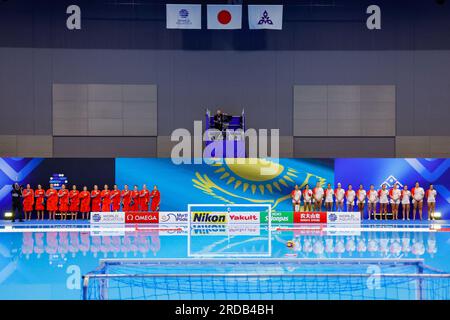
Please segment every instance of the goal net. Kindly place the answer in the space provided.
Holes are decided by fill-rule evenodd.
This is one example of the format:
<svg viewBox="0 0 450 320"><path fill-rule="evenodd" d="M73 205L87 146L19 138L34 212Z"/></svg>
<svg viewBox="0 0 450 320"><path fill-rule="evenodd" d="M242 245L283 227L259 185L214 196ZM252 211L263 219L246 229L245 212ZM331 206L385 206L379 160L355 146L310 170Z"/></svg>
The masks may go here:
<svg viewBox="0 0 450 320"><path fill-rule="evenodd" d="M153 300L226 299L264 300L277 299L354 300L380 299L416 300L444 300L450 298L450 275L423 265L423 260L407 259L258 259L253 258L241 259L165 259L161 260L149 259L102 260L98 269L83 276L83 299L149 299Z"/></svg>

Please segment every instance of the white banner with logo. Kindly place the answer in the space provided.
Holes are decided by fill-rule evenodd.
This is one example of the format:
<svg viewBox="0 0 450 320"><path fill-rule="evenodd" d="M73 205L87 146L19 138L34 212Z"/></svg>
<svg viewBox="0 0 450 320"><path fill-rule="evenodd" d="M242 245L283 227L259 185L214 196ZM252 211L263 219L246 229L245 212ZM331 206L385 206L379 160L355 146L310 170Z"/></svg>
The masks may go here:
<svg viewBox="0 0 450 320"><path fill-rule="evenodd" d="M160 211L159 214L159 223L179 223L177 224L184 223L188 224L188 216L189 218L188 212L168 212Z"/></svg>
<svg viewBox="0 0 450 320"><path fill-rule="evenodd" d="M89 227L90 232L90 236L125 236L126 227L125 224L105 224L101 225L97 224L94 224L90 229Z"/></svg>
<svg viewBox="0 0 450 320"><path fill-rule="evenodd" d="M125 213L123 212L92 212L90 215L90 223L93 224L124 224L125 222Z"/></svg>
<svg viewBox="0 0 450 320"><path fill-rule="evenodd" d="M259 224L261 222L260 219L260 212L232 212L228 213L228 223L233 224L250 224L255 223Z"/></svg>
<svg viewBox="0 0 450 320"><path fill-rule="evenodd" d="M187 4L185 5L181 4L166 4L166 29L201 29L201 4Z"/></svg>
<svg viewBox="0 0 450 320"><path fill-rule="evenodd" d="M207 29L242 29L242 5L207 5Z"/></svg>
<svg viewBox="0 0 450 320"><path fill-rule="evenodd" d="M248 13L249 29L263 29L282 30L283 18L283 5L248 5Z"/></svg>
<svg viewBox="0 0 450 320"><path fill-rule="evenodd" d="M360 225L361 223L361 216L360 212L327 212L327 224L343 224L350 225L355 224Z"/></svg>
<svg viewBox="0 0 450 320"><path fill-rule="evenodd" d="M191 236L229 236L233 235L246 236L251 236L260 235L260 225L236 224L231 225L221 224L216 225L208 224L203 225L196 225L192 227L191 232Z"/></svg>

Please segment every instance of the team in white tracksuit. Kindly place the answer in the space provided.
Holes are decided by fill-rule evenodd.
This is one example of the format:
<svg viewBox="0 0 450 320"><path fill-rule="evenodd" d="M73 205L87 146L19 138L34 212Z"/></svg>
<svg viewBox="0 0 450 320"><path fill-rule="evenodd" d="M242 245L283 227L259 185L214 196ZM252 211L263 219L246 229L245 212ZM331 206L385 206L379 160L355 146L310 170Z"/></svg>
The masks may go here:
<svg viewBox="0 0 450 320"><path fill-rule="evenodd" d="M331 184L328 184L326 189L322 188L321 183L317 182L315 187L311 190L308 184L302 191L297 184L291 194L292 203L294 212L300 212L303 199L303 211L321 211L323 202L327 211L333 211L333 205L335 204L335 211L343 211L345 201L347 211L354 212L355 201L362 220L364 216L365 202L368 206L368 220L373 216L376 220L378 215L382 219L387 219L389 204L392 211L393 220L399 219L399 213L400 205L402 208L402 220L410 219L411 199L413 204L413 219L416 219L416 212L419 211L419 218L422 219L423 213L423 203L425 198L427 202L428 214L428 219L435 219L434 215L435 211L437 193L432 184L426 192L417 182L411 192L405 184L401 190L397 184L390 189L384 183L378 191L372 184L367 192L361 184L357 190L353 189L352 185L348 185L347 190L342 187L341 183L337 183L337 188L333 189ZM377 212L377 206L378 202L380 207L379 212Z"/></svg>

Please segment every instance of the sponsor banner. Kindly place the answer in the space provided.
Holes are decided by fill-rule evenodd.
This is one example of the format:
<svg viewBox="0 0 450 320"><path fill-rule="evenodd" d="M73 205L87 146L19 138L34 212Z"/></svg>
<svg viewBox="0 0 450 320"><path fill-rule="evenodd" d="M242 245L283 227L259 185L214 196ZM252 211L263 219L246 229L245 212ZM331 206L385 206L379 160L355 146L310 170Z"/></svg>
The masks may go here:
<svg viewBox="0 0 450 320"><path fill-rule="evenodd" d="M242 25L242 5L207 5L207 29L241 29Z"/></svg>
<svg viewBox="0 0 450 320"><path fill-rule="evenodd" d="M201 4L166 4L166 29L201 29Z"/></svg>
<svg viewBox="0 0 450 320"><path fill-rule="evenodd" d="M303 228L294 230L294 236L298 237L299 236L315 235L318 236L323 235L323 231L321 226L310 226Z"/></svg>
<svg viewBox="0 0 450 320"><path fill-rule="evenodd" d="M225 212L206 212L202 211L204 212L192 212L191 215L191 222L193 223L208 224L223 224L228 222L227 215L229 214Z"/></svg>
<svg viewBox="0 0 450 320"><path fill-rule="evenodd" d="M234 225L226 224L197 224L191 227L191 236L227 236L231 235L236 236L238 235L243 236L249 236L260 235L260 225L240 224L232 224Z"/></svg>
<svg viewBox="0 0 450 320"><path fill-rule="evenodd" d="M198 224L200 225L195 225L191 230L191 236L217 236L224 235L224 236L228 234L227 225L223 224Z"/></svg>
<svg viewBox="0 0 450 320"><path fill-rule="evenodd" d="M224 213L219 214L225 214L229 217L227 218L228 223L268 223L268 212L236 212L228 213L222 212ZM180 224L187 223L189 215L188 212L162 211L159 214L159 223L176 223ZM285 224L293 223L293 212L284 211L282 212L272 212L272 223L287 223Z"/></svg>
<svg viewBox="0 0 450 320"><path fill-rule="evenodd" d="M261 222L260 217L260 212L229 212L228 215L228 222L231 224L240 224L253 223L257 223L259 224Z"/></svg>
<svg viewBox="0 0 450 320"><path fill-rule="evenodd" d="M125 224L117 224L111 225L95 225L90 228L90 236L125 236Z"/></svg>
<svg viewBox="0 0 450 320"><path fill-rule="evenodd" d="M159 236L187 236L188 234L188 228L186 224L178 224L180 225L173 224L161 225L161 224L157 227L159 227Z"/></svg>
<svg viewBox="0 0 450 320"><path fill-rule="evenodd" d="M327 213L325 212L295 212L294 215L294 223L326 223L327 221Z"/></svg>
<svg viewBox="0 0 450 320"><path fill-rule="evenodd" d="M248 15L249 29L265 29L280 30L282 29L283 11L283 5L248 5Z"/></svg>
<svg viewBox="0 0 450 320"><path fill-rule="evenodd" d="M163 211L159 212L159 223L187 223L188 221L188 212L161 212Z"/></svg>
<svg viewBox="0 0 450 320"><path fill-rule="evenodd" d="M125 215L125 223L155 223L155 224L159 223L159 216L158 212L126 212Z"/></svg>
<svg viewBox="0 0 450 320"><path fill-rule="evenodd" d="M330 224L360 224L361 222L361 217L360 212L327 212L327 223Z"/></svg>
<svg viewBox="0 0 450 320"><path fill-rule="evenodd" d="M123 212L92 212L90 215L90 223L93 224L124 224L125 222L125 213Z"/></svg>
<svg viewBox="0 0 450 320"><path fill-rule="evenodd" d="M284 223L288 224L293 223L293 213L292 211L286 212L288 211L281 211L279 212L273 211L271 212L272 218L272 223ZM261 222L266 223L268 223L269 218L268 217L268 213L266 212L261 212Z"/></svg>
<svg viewBox="0 0 450 320"><path fill-rule="evenodd" d="M237 235L248 236L252 235L252 236L256 235L260 235L260 226L259 224L257 225L229 225L228 228L228 234L231 235Z"/></svg>
<svg viewBox="0 0 450 320"><path fill-rule="evenodd" d="M355 224L348 225L344 224L327 224L326 230L324 233L329 236L360 236L361 234L361 229L357 227L355 227Z"/></svg>

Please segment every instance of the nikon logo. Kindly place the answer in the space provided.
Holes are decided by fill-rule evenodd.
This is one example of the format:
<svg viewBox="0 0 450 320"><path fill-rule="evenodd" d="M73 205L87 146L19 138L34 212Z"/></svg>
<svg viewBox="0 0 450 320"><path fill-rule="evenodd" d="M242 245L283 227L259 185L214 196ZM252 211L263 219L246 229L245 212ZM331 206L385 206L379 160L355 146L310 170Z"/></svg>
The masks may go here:
<svg viewBox="0 0 450 320"><path fill-rule="evenodd" d="M226 215L225 213L215 214L217 213L201 212L195 212L193 213L192 214L192 222L203 223L225 223L227 222Z"/></svg>

